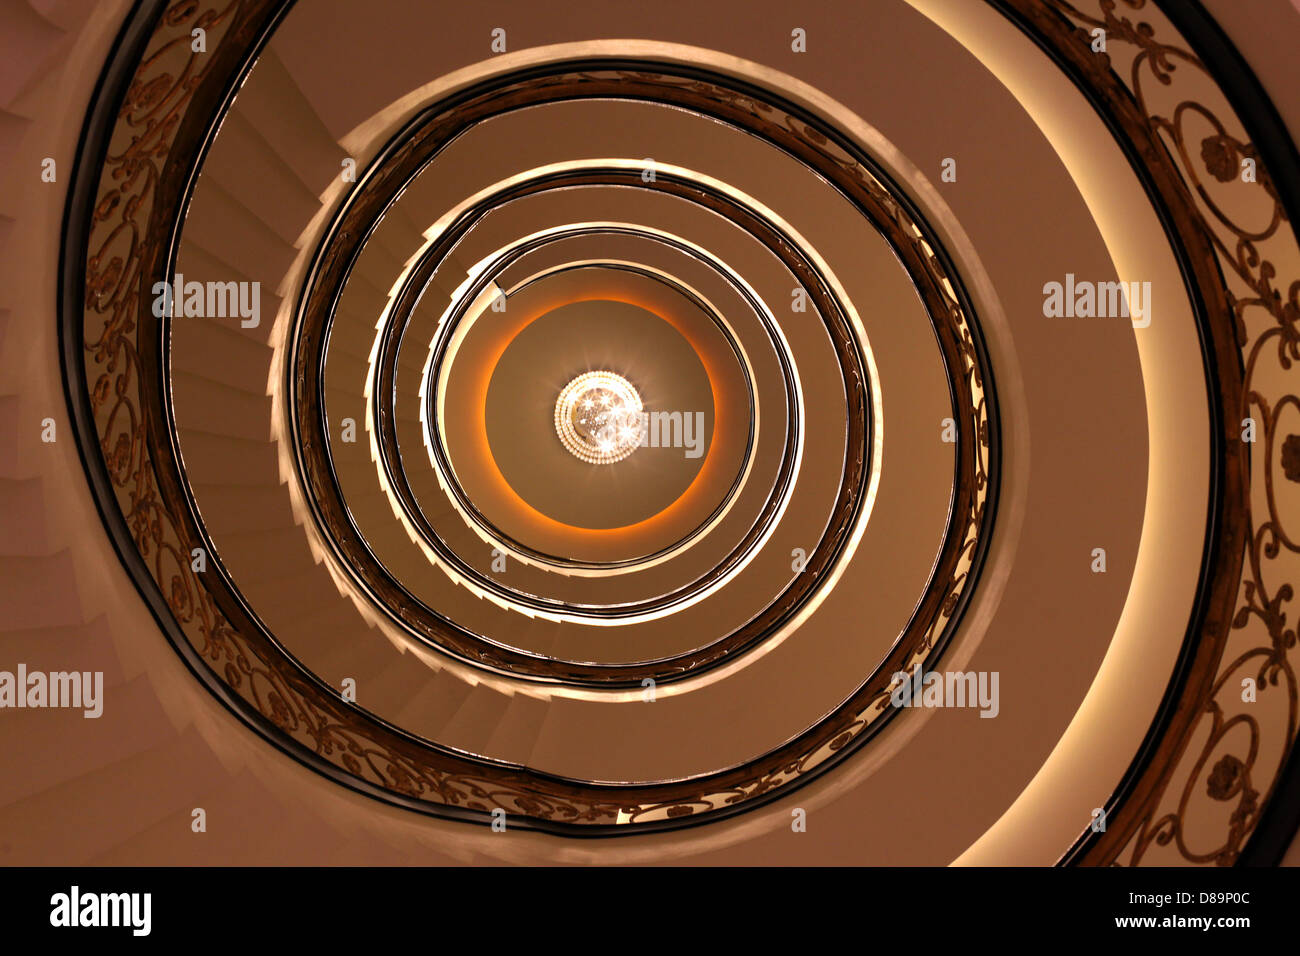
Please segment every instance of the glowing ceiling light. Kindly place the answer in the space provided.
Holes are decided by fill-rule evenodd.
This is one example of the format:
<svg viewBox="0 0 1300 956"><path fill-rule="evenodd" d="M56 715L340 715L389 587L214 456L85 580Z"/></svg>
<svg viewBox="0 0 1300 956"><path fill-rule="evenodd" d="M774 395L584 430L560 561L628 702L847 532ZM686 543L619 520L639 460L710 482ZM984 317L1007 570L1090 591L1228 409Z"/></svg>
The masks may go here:
<svg viewBox="0 0 1300 956"><path fill-rule="evenodd" d="M592 464L605 464L621 461L640 445L642 402L637 390L623 377L608 371L591 371L578 376L565 386L557 399L555 411L555 427L562 444L575 457Z"/></svg>

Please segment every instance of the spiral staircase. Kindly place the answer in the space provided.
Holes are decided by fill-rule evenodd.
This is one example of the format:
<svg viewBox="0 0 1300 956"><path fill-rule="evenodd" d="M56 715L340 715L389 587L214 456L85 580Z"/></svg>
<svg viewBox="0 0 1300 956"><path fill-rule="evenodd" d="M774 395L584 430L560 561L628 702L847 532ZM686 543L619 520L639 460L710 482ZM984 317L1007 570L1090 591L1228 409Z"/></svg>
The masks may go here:
<svg viewBox="0 0 1300 956"><path fill-rule="evenodd" d="M0 455L0 670L103 672L103 716L52 708L0 712L0 860L6 864L536 863L1194 865L1295 861L1297 704L1294 590L1300 554L1286 528L1299 512L1300 251L1294 230L1296 101L1284 60L1250 38L1251 16L1227 2L1180 12L1170 4L915 0L809 8L724 3L651 18L635 7L428 4L109 2L3 0L0 121L3 410ZM556 406L567 383L588 372L618 374L664 431L614 463L593 463L572 449L578 414ZM1050 316L1045 284L1067 279L1147 288L1132 317ZM928 674L969 674L996 699L898 708L897 691ZM1223 28L1262 86L1225 78ZM1300 13L1278 2L1266 14L1280 36L1300 41Z"/></svg>

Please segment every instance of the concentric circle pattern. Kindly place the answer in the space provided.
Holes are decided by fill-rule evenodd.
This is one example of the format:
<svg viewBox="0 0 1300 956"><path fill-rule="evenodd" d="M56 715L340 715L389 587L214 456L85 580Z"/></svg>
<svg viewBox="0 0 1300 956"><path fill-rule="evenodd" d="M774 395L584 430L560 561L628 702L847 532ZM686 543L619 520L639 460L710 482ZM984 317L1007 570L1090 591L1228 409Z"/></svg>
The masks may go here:
<svg viewBox="0 0 1300 956"><path fill-rule="evenodd" d="M203 3L141 4L99 138L88 137L68 239L80 267L65 295L66 375L106 523L167 635L206 686L286 753L346 787L429 816L573 836L624 836L718 823L672 837L692 852L778 838L805 810L838 821L852 850L879 862L1236 862L1297 739L1292 598L1300 557L1287 525L1300 475L1300 403L1286 374L1300 354L1300 265L1284 178L1162 4L1012 0L789 6L723 2L728 22L582 3L577 13L440 11L393 0L382 38L334 3L236 1L209 19L203 56L184 52ZM182 308L154 309L151 288L174 278ZM206 309L214 290L234 290L227 311ZM141 162L157 176L135 195ZM852 44L879 37L879 57Z"/></svg>

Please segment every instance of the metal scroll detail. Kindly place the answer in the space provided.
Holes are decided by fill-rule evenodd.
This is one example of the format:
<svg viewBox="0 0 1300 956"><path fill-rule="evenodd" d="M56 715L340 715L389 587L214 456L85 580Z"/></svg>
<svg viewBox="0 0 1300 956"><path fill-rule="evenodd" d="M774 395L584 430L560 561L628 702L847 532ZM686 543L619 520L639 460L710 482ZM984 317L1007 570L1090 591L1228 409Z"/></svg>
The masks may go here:
<svg viewBox="0 0 1300 956"><path fill-rule="evenodd" d="M1162 197L1182 220L1176 239L1190 249L1189 262L1203 290L1217 282L1216 294L1203 296L1209 334L1219 345L1218 377L1226 512L1207 615L1196 639L1195 654L1166 732L1113 817L1107 833L1083 852L1082 862L1131 865L1234 864L1257 823L1297 742L1296 628L1291 607L1300 573L1300 531L1286 525L1300 498L1288 485L1300 479L1300 410L1293 365L1300 357L1300 246L1272 178L1227 98L1204 81L1215 78L1163 16L1143 0L1099 0L1094 6L1053 0L1045 5L1016 1L1013 16L1046 47L1079 65L1075 78L1131 137L1153 179L1166 185ZM1105 30L1108 53L1085 56L1096 30ZM1255 430L1252 444L1242 439L1249 422Z"/></svg>
<svg viewBox="0 0 1300 956"><path fill-rule="evenodd" d="M91 117L114 113L98 156L92 144L83 158L74 192L86 200L71 210L67 255L85 268L67 279L64 291L65 374L88 470L114 542L168 636L208 688L258 731L308 766L362 792L429 813L482 820L494 808L504 809L522 825L573 833L609 834L682 825L747 809L831 766L868 738L889 713L887 675L922 665L940 651L978 568L996 490L996 418L980 340L957 282L925 225L842 144L795 116L786 117L787 134L819 150L844 184L870 195L907 236L898 250L920 285L933 291L926 305L951 331L950 370L970 415L958 509L946 548L946 576L918 610L921 637L815 728L744 766L672 783L631 786L587 784L466 755L423 742L356 709L287 656L249 610L217 561L201 574L192 571L191 554L207 540L180 471L162 388L166 337L151 308L153 282L168 275L195 170L230 96L285 5L263 0L236 0L212 9L192 0L177 0L162 10L126 68L134 71L119 100L103 94ZM757 115L770 107L742 93L718 90L732 109ZM192 51L192 30L206 30L206 52Z"/></svg>

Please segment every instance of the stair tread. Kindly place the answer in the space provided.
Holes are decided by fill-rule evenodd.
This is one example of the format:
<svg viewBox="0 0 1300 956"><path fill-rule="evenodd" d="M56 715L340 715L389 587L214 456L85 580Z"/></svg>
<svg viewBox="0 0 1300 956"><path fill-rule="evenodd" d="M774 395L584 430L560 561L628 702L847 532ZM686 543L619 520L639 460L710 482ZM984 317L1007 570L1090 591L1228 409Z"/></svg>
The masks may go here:
<svg viewBox="0 0 1300 956"><path fill-rule="evenodd" d="M346 309L350 314L370 317L371 328L375 328L389 302L388 291L397 276L395 272L389 280L376 282L365 274L354 269L350 274L339 298L339 311Z"/></svg>
<svg viewBox="0 0 1300 956"><path fill-rule="evenodd" d="M286 243L294 245L321 208L319 199L275 152L268 142L242 113L232 111L223 121L221 132L205 160L204 175L210 177L246 208L254 209L261 220Z"/></svg>
<svg viewBox="0 0 1300 956"><path fill-rule="evenodd" d="M371 700L377 702L372 709L381 715L396 714L417 694L429 686L435 678L437 672L408 655L403 655L399 665L390 667L370 679L367 690Z"/></svg>
<svg viewBox="0 0 1300 956"><path fill-rule="evenodd" d="M181 426L177 430L187 471L191 481L208 484L279 485L279 462L276 442L229 436L196 427Z"/></svg>
<svg viewBox="0 0 1300 956"><path fill-rule="evenodd" d="M44 789L0 808L0 864L11 865L38 862L44 865L69 865L82 863L122 839L122 835L138 833L181 806L192 805L193 800L224 777L222 767L192 726L161 745ZM140 792L143 779L151 782L148 794ZM97 808L92 815L85 812L87 806ZM111 828L103 825L107 818L114 822Z"/></svg>
<svg viewBox="0 0 1300 956"><path fill-rule="evenodd" d="M70 549L64 549L53 554L38 556L0 556L0 579L5 585L0 591L0 619L8 630L63 626L83 623L80 597L77 589L73 559Z"/></svg>
<svg viewBox="0 0 1300 956"><path fill-rule="evenodd" d="M185 276L185 280L262 282L260 278L249 274L221 250L208 248L202 237L185 230L182 234L177 256L176 273ZM251 341L269 348L269 339L282 301L275 291L278 285L263 283L259 286L260 296L259 321L257 325L245 327L238 318L204 317L183 317L184 322L195 321L216 324L225 330L245 336ZM174 329L182 318L173 322Z"/></svg>
<svg viewBox="0 0 1300 956"><path fill-rule="evenodd" d="M9 107L45 74L55 59L54 55L67 36L64 32L25 3L0 3L0 34L5 40L4 50L6 69L0 76L0 106Z"/></svg>
<svg viewBox="0 0 1300 956"><path fill-rule="evenodd" d="M398 203L391 207L382 219L374 232L372 240L383 247L388 253L400 262L405 263L421 249L425 242L423 231L414 224L399 199Z"/></svg>
<svg viewBox="0 0 1300 956"><path fill-rule="evenodd" d="M447 669L437 673L426 687L419 691L404 705L397 709L393 722L397 725L410 728L413 732L421 733L428 739L437 740L437 732L456 712L474 689L471 684L459 678Z"/></svg>
<svg viewBox="0 0 1300 956"><path fill-rule="evenodd" d="M251 576L265 579L285 576L292 573L305 573L318 567L313 557L302 528L296 527L223 533L217 543L222 562L238 582L244 582Z"/></svg>
<svg viewBox="0 0 1300 956"><path fill-rule="evenodd" d="M486 744L492 755L513 763L526 764L550 709L550 702L524 694L515 694L507 710L500 720L497 728Z"/></svg>
<svg viewBox="0 0 1300 956"><path fill-rule="evenodd" d="M230 533L300 527L295 519L287 487L279 484L272 486L253 486L234 484L207 483L195 481L191 486L205 524L214 536Z"/></svg>
<svg viewBox="0 0 1300 956"><path fill-rule="evenodd" d="M114 645L107 618L101 615L85 623L64 624L42 627L14 628L6 621L0 637L0 668L11 670L19 662L25 663L32 669L47 671L71 669L73 663L77 669L104 671L105 687L116 687L124 682L123 670Z"/></svg>
<svg viewBox="0 0 1300 956"><path fill-rule="evenodd" d="M0 478L0 542L0 553L19 556L34 556L48 553L51 547L46 518L44 484L40 477L28 478Z"/></svg>
<svg viewBox="0 0 1300 956"><path fill-rule="evenodd" d="M116 687L108 687L106 674L101 715L96 718L84 716L84 709L24 709L5 713L6 743L0 750L0 807L161 745L175 733L147 677L140 676ZM85 670L84 662L68 660L62 670ZM40 670L29 663L29 671Z"/></svg>
<svg viewBox="0 0 1300 956"><path fill-rule="evenodd" d="M255 210L249 208L214 181L203 177L196 189L188 213L184 231L189 240L227 262L249 278L263 282L263 294L276 288L297 255L294 246L277 235ZM231 276L219 273L214 275L197 275L192 278L206 281L227 281Z"/></svg>
<svg viewBox="0 0 1300 956"><path fill-rule="evenodd" d="M240 113L265 140L290 169L294 170L307 188L319 197L342 172L341 162L347 155L331 135L281 60L273 36L235 101L232 111Z"/></svg>
<svg viewBox="0 0 1300 956"><path fill-rule="evenodd" d="M170 356L172 373L185 372L213 379L251 394L267 394L271 364L275 351L248 333L255 330L245 330L225 320L196 317L172 324ZM215 356L223 356L219 373L213 368Z"/></svg>
<svg viewBox="0 0 1300 956"><path fill-rule="evenodd" d="M88 862L93 866L150 865L164 866L247 865L264 861L280 847L300 847L320 840L322 819L314 814L304 812L302 807L287 808L252 774L246 771L196 797L196 805L205 811L205 832L193 832L193 807L180 808L128 839L108 848Z"/></svg>
<svg viewBox="0 0 1300 956"><path fill-rule="evenodd" d="M179 429L190 429L256 441L268 442L272 440L271 420L272 414L272 398L264 393L251 393L227 384L189 372L177 371L170 377L174 417Z"/></svg>
<svg viewBox="0 0 1300 956"><path fill-rule="evenodd" d="M487 743L505 715L512 701L512 696L479 684L465 700L439 733L439 741L450 746L487 756Z"/></svg>

